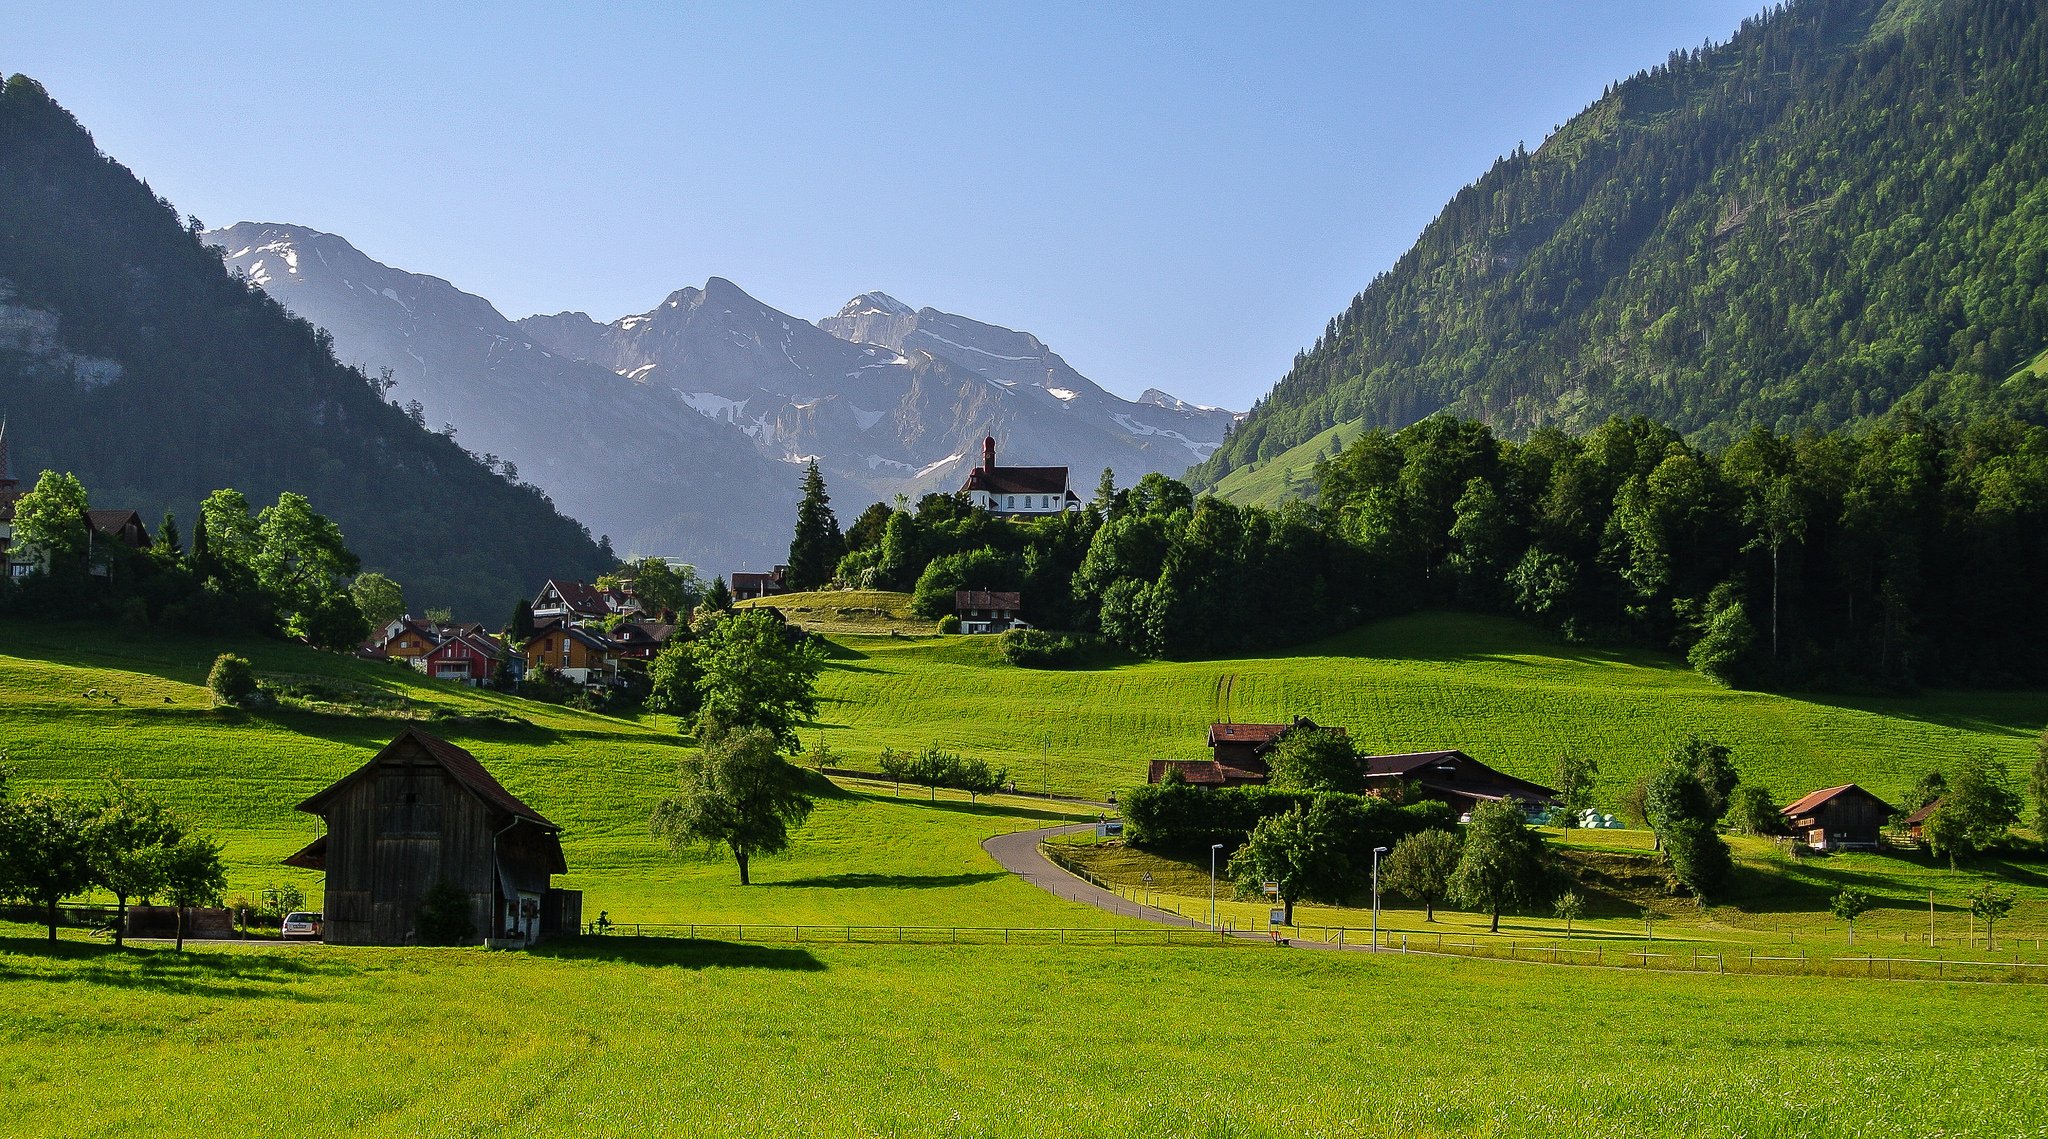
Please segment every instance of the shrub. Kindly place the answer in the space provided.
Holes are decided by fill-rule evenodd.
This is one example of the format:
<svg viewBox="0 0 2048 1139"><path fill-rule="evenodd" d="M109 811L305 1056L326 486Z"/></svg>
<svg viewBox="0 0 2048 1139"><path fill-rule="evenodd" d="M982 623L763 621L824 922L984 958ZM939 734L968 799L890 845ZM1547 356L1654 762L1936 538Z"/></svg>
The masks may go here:
<svg viewBox="0 0 2048 1139"><path fill-rule="evenodd" d="M1230 851L1243 843L1260 819L1313 806L1320 793L1255 786L1208 788L1181 782L1144 785L1118 796L1125 822L1125 839L1132 847L1170 854L1204 854L1212 843L1221 843ZM1344 795L1344 799L1358 801L1356 832L1345 841L1363 852L1368 863L1373 845L1392 846L1397 839L1428 829L1450 829L1454 824L1448 805L1432 800L1401 806L1372 796Z"/></svg>
<svg viewBox="0 0 2048 1139"><path fill-rule="evenodd" d="M243 706L253 701L258 691L257 679L251 663L245 658L231 653L223 653L217 657L209 674L207 684L216 706Z"/></svg>
<svg viewBox="0 0 2048 1139"><path fill-rule="evenodd" d="M417 943L423 945L456 945L468 943L476 937L470 897L451 882L444 880L429 889L423 897L415 928Z"/></svg>
<svg viewBox="0 0 2048 1139"><path fill-rule="evenodd" d="M1054 668L1079 666L1100 646L1099 639L1081 634L1059 633L1035 629L1012 629L1001 634L998 641L999 653L1007 663L1026 668Z"/></svg>
<svg viewBox="0 0 2048 1139"><path fill-rule="evenodd" d="M957 616L949 614L940 619L938 623L938 631L942 634L958 634L961 629L961 622Z"/></svg>

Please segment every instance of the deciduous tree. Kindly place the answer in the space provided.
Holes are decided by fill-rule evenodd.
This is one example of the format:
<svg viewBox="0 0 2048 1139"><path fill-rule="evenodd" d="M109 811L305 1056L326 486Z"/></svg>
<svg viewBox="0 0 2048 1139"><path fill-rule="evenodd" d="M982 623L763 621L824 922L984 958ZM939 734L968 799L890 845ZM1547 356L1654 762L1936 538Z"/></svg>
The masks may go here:
<svg viewBox="0 0 2048 1139"><path fill-rule="evenodd" d="M1482 803L1473 809L1466 831L1458 867L1451 880L1451 894L1465 905L1490 914L1490 931L1498 933L1500 914L1506 909L1541 902L1547 878L1547 862L1540 837L1528 827L1521 806L1509 798Z"/></svg>
<svg viewBox="0 0 2048 1139"><path fill-rule="evenodd" d="M126 912L130 899L151 896L163 886L163 849L180 841L184 834L161 803L143 794L129 781L116 777L97 802L90 819L90 857L93 880L116 898L115 945L125 945Z"/></svg>
<svg viewBox="0 0 2048 1139"><path fill-rule="evenodd" d="M784 623L771 613L756 610L741 612L717 621L698 638L694 658L699 668L700 720L707 718L729 729L757 727L768 731L781 746L793 752L802 749L796 730L803 718L817 714L816 682L824 661L823 651L814 640Z"/></svg>
<svg viewBox="0 0 2048 1139"><path fill-rule="evenodd" d="M1346 733L1330 729L1295 728L1284 735L1269 753L1272 786L1295 790L1355 793L1363 786L1363 767L1357 751Z"/></svg>
<svg viewBox="0 0 2048 1139"><path fill-rule="evenodd" d="M31 792L0 805L0 894L24 899L43 908L49 942L57 940L58 908L64 899L86 891L94 883L93 864L92 805L62 793Z"/></svg>
<svg viewBox="0 0 2048 1139"><path fill-rule="evenodd" d="M1425 905L1425 921L1434 923L1434 908L1450 896L1452 883L1461 859L1461 844L1456 833L1432 828L1397 841L1381 865L1383 886L1392 891Z"/></svg>
<svg viewBox="0 0 2048 1139"><path fill-rule="evenodd" d="M349 591L364 619L373 627L381 627L406 614L406 606L402 589L398 582L379 572L369 571L357 575L350 584Z"/></svg>
<svg viewBox="0 0 2048 1139"><path fill-rule="evenodd" d="M814 808L805 773L782 759L773 733L763 728L742 728L719 737L681 763L680 790L657 806L650 821L655 834L677 851L694 846L728 850L737 863L742 886L750 883L750 861L757 855L773 855L789 848L791 828L801 825Z"/></svg>
<svg viewBox="0 0 2048 1139"><path fill-rule="evenodd" d="M162 894L176 909L176 948L182 952L185 938L187 910L193 907L211 905L219 901L225 886L225 870L218 842L206 835L186 834L174 843L156 848L161 852L158 873Z"/></svg>
<svg viewBox="0 0 2048 1139"><path fill-rule="evenodd" d="M1276 882L1284 910L1282 923L1291 926L1294 906L1300 900L1339 901L1354 888L1353 867L1344 838L1349 830L1337 816L1345 807L1341 796L1321 796L1310 805L1260 819L1251 830L1248 840L1229 860L1227 871L1241 895L1256 896L1263 881Z"/></svg>
<svg viewBox="0 0 2048 1139"><path fill-rule="evenodd" d="M1867 894L1854 888L1844 887L1833 896L1830 903L1830 910L1832 914L1846 923L1848 931L1847 940L1850 945L1854 944L1856 918L1873 908L1875 904Z"/></svg>

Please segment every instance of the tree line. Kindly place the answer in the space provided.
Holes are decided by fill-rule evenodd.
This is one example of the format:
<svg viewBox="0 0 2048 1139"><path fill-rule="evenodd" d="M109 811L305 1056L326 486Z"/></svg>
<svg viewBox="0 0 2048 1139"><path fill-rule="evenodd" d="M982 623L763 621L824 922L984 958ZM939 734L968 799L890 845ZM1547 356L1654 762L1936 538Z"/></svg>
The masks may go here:
<svg viewBox="0 0 2048 1139"><path fill-rule="evenodd" d="M128 904L165 901L178 909L177 946L183 950L185 909L218 903L226 881L217 841L190 828L156 800L120 778L111 779L98 795L87 797L52 790L11 794L7 771L0 768L0 897L24 900L41 910L49 941L56 942L62 902L98 888L115 898L117 909L113 931L116 947L124 944Z"/></svg>
<svg viewBox="0 0 2048 1139"><path fill-rule="evenodd" d="M202 502L187 549L174 515L166 514L148 545L138 549L96 531L87 516L91 505L84 485L70 473L44 471L32 488L16 499L11 556L34 567L26 576L0 583L0 614L74 617L98 615L210 635L237 633L293 637L336 652L354 649L369 633L366 606L385 618L404 609L398 585L380 574L360 574L360 561L349 549L337 524L313 509L306 497L287 491L258 512L237 489L217 489Z"/></svg>
<svg viewBox="0 0 2048 1139"><path fill-rule="evenodd" d="M1508 441L1480 422L1435 415L1398 431L1369 430L1316 468L1317 498L1271 509L1233 504L1156 473L1120 490L1108 472L1084 511L1042 519L1000 520L950 494L867 508L841 536L816 477L807 478L806 525L833 534L844 548L830 576L796 584L908 590L920 616L946 614L956 589L1019 590L1033 624L1082 632L1146 657L1189 657L1286 645L1401 612L1440 606L1524 617L1572 641L1635 643L1682 653L1700 671L1730 684L1908 688L1922 683L2037 684L2048 678L2048 601L2033 583L2048 579L2048 429L1994 417L1956 428L1927 421L1787 435L1756 427L1718 451L1697 447L1672 428L1641 417L1616 418L1581 436L1548 428Z"/></svg>

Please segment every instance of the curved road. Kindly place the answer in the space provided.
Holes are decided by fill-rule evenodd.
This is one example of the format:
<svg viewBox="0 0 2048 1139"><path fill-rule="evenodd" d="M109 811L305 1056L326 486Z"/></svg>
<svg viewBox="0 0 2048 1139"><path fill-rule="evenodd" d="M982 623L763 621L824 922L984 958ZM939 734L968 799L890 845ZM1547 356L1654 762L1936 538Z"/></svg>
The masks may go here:
<svg viewBox="0 0 2048 1139"><path fill-rule="evenodd" d="M1039 846L1048 837L1090 830L1094 824L1072 824L995 836L984 841L982 846L1007 871L1060 898L1080 902L1110 913L1173 926L1202 929L1206 924L1168 911L1135 903L1110 890L1093 885L1061 868L1047 858Z"/></svg>

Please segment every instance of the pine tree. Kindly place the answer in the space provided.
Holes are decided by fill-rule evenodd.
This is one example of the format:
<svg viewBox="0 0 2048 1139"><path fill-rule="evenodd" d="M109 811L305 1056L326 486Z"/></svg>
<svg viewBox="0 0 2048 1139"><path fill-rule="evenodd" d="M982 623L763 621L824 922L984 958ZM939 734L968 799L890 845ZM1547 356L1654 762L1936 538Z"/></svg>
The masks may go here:
<svg viewBox="0 0 2048 1139"><path fill-rule="evenodd" d="M182 554L182 539L176 521L174 513L166 511L152 545L172 560Z"/></svg>
<svg viewBox="0 0 2048 1139"><path fill-rule="evenodd" d="M808 467L803 483L803 496L799 506L789 557L789 589L799 592L816 589L829 583L838 562L845 552L845 545L838 521L830 509L825 482L814 460Z"/></svg>
<svg viewBox="0 0 2048 1139"><path fill-rule="evenodd" d="M535 620L531 603L526 598L520 598L516 604L509 628L509 634L514 644L522 646L533 638L535 631Z"/></svg>

